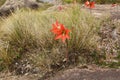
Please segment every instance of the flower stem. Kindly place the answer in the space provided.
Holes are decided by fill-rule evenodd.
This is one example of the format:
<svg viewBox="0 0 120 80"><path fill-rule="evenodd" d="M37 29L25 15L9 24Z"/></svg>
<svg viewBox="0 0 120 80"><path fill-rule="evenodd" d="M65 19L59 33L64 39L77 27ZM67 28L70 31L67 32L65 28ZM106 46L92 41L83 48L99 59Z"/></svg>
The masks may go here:
<svg viewBox="0 0 120 80"><path fill-rule="evenodd" d="M68 46L66 42L65 44L66 50L65 54L66 62L70 61L69 60L68 50Z"/></svg>

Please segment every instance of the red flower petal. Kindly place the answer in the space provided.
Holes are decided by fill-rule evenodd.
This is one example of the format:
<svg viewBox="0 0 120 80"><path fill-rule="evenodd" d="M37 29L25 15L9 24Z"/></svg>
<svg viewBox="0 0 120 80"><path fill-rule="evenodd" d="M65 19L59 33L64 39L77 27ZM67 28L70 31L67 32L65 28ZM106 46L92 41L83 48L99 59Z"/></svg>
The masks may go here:
<svg viewBox="0 0 120 80"><path fill-rule="evenodd" d="M89 1L86 1L85 4L86 7L88 7L90 3Z"/></svg>
<svg viewBox="0 0 120 80"><path fill-rule="evenodd" d="M65 35L62 35L62 42L65 43L66 37Z"/></svg>
<svg viewBox="0 0 120 80"><path fill-rule="evenodd" d="M62 38L62 34L58 35L55 37L55 40Z"/></svg>
<svg viewBox="0 0 120 80"><path fill-rule="evenodd" d="M69 35L66 35L66 38L69 39L70 39Z"/></svg>
<svg viewBox="0 0 120 80"><path fill-rule="evenodd" d="M56 26L60 25L59 24L57 20L56 22Z"/></svg>
<svg viewBox="0 0 120 80"><path fill-rule="evenodd" d="M59 24L56 20L56 22L57 23L53 24L53 27L51 31L52 32L56 35L55 40L60 39L62 39L63 44L64 43L66 39L70 39L69 34L70 30L66 28L65 27L63 24Z"/></svg>
<svg viewBox="0 0 120 80"><path fill-rule="evenodd" d="M90 2L90 8L95 8L95 2Z"/></svg>

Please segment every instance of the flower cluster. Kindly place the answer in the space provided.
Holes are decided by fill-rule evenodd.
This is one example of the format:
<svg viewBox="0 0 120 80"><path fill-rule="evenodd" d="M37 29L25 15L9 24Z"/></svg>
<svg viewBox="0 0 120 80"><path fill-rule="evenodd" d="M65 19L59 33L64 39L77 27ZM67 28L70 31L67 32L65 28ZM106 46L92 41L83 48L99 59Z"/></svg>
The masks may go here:
<svg viewBox="0 0 120 80"><path fill-rule="evenodd" d="M93 1L91 2L90 3L90 8L95 8L95 2Z"/></svg>
<svg viewBox="0 0 120 80"><path fill-rule="evenodd" d="M63 8L64 7L60 5L59 7L58 5L58 9L60 12Z"/></svg>
<svg viewBox="0 0 120 80"><path fill-rule="evenodd" d="M90 2L88 1L86 1L85 4L86 7L89 7Z"/></svg>
<svg viewBox="0 0 120 80"><path fill-rule="evenodd" d="M95 8L95 2L94 1L88 2L90 1L86 1L85 4L85 6L91 8L89 9Z"/></svg>
<svg viewBox="0 0 120 80"><path fill-rule="evenodd" d="M60 39L62 39L62 42L65 43L66 39L70 39L69 34L70 30L66 28L65 27L63 24L58 23L58 21L57 21L51 26L53 26L52 30L50 31L54 33L56 37L55 36L55 40Z"/></svg>

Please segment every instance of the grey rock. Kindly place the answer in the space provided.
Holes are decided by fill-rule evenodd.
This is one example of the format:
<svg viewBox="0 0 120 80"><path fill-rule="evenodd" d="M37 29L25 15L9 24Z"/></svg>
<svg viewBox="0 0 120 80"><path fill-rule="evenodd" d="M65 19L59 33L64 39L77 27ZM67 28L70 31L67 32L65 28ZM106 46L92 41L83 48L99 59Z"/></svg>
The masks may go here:
<svg viewBox="0 0 120 80"><path fill-rule="evenodd" d="M37 3L36 0L6 0L6 1L0 8L0 16L6 16L10 14L12 12L18 8L25 7L27 7L32 9L36 9L41 5Z"/></svg>
<svg viewBox="0 0 120 80"><path fill-rule="evenodd" d="M39 1L51 3L55 2L57 0L36 0Z"/></svg>

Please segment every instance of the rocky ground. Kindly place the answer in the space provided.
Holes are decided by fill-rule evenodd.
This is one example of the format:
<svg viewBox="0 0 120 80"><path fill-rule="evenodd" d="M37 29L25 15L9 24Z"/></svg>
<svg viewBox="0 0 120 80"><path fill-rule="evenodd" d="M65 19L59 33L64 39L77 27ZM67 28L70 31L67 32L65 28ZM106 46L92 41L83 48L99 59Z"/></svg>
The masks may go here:
<svg viewBox="0 0 120 80"><path fill-rule="evenodd" d="M95 15L96 17L100 17L104 15L106 16L107 14L108 16L111 15L112 19L120 19L120 13L119 15L120 11L120 6L111 7L111 5L95 5L97 6L93 9L92 9L91 13Z"/></svg>
<svg viewBox="0 0 120 80"><path fill-rule="evenodd" d="M7 72L5 73L1 73L0 76L0 80L119 80L120 78L120 69L100 69L100 68L98 69L94 68L88 69L74 68L75 69L70 69L63 71L60 72L56 74L53 74L55 75L50 77L43 79L45 78L40 79L42 78L38 78L41 76L36 74L26 75L21 76L19 75L20 76L14 75L12 74Z"/></svg>
<svg viewBox="0 0 120 80"><path fill-rule="evenodd" d="M86 69L77 68L65 70L58 73L53 76L49 77L51 78L40 79L41 75L39 74L32 74L18 75L20 76L11 73L9 72L1 72L0 75L0 80L120 80L120 69L104 69L94 66L89 66L91 67L87 67ZM119 20L120 22L120 6L118 7L111 7L111 5L96 5L96 8L91 11L92 14L99 18L104 15L110 14L112 19L114 19L120 23ZM114 43L114 41L117 39L114 37L115 36L110 34L115 32L114 31L113 29L112 31L112 28L102 28L101 31L102 34L103 32L106 38L102 40L104 42L104 40L112 40L113 44ZM111 44L104 43L107 44L109 46L109 45L113 45L110 43ZM107 49L112 47L110 47L106 48ZM88 9L87 9L88 11L90 10ZM105 37L103 36L102 36L103 38ZM110 36L114 36L112 37Z"/></svg>
<svg viewBox="0 0 120 80"><path fill-rule="evenodd" d="M53 77L49 79L45 79L48 80L120 80L120 70L112 69L104 69L100 70L102 69L95 70L81 69L76 68L74 69L70 69L59 74L54 77Z"/></svg>

